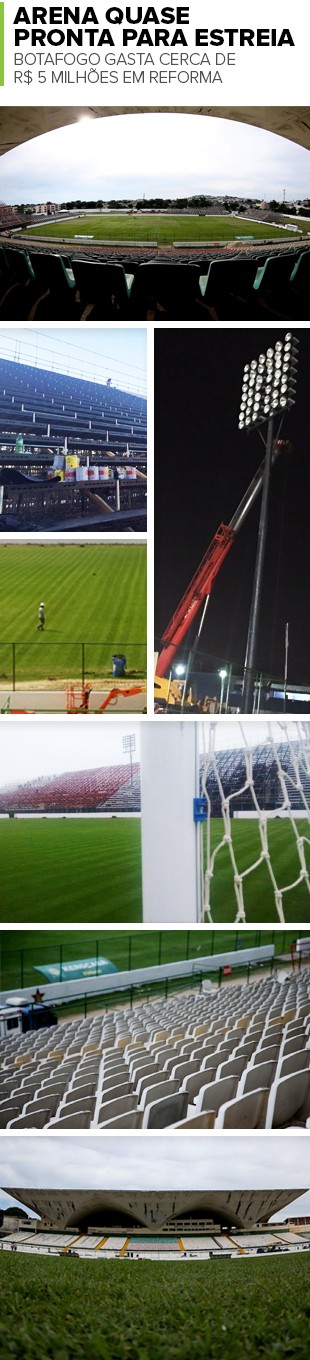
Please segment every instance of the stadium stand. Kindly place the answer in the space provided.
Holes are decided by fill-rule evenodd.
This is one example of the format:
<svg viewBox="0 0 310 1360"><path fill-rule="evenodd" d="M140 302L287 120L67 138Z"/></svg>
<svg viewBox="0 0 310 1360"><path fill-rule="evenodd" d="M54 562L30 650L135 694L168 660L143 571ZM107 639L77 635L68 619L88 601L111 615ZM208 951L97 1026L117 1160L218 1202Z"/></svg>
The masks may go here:
<svg viewBox="0 0 310 1360"><path fill-rule="evenodd" d="M9 205L0 202L0 231L11 231L11 230L25 225L23 214L20 214L13 208Z"/></svg>
<svg viewBox="0 0 310 1360"><path fill-rule="evenodd" d="M0 1251L19 1251L23 1253L58 1256L66 1255L94 1259L110 1259L114 1257L144 1259L202 1259L236 1257L241 1254L251 1256L279 1252L310 1250L309 1236L305 1233L291 1232L271 1227L263 1232L239 1233L232 1230L230 1234L195 1233L184 1232L181 1225L176 1236L169 1235L132 1233L112 1233L73 1231L54 1232L31 1230L31 1219L26 1231L19 1230L0 1234Z"/></svg>
<svg viewBox="0 0 310 1360"><path fill-rule="evenodd" d="M84 1128L110 1129L259 1128L277 1129L306 1126L310 1118L310 968L302 968L299 973L280 979L265 977L253 982L182 995L176 993L172 1000L143 1002L135 1009L121 1009L81 1020L67 1020L45 1034L34 1032L0 1041L0 1127L16 1129L46 1128L53 1130Z"/></svg>
<svg viewBox="0 0 310 1360"><path fill-rule="evenodd" d="M276 752L272 744L263 744L253 747L251 755L252 763L253 783L258 805L266 811L275 811L283 805L285 788L292 811L303 811L306 818L310 804L310 771L307 751L303 751L301 742L296 741L276 743ZM211 804L211 816L222 817L222 799L221 786L225 797L233 796L233 812L253 810L253 797L251 787L243 788L247 781L246 752L244 747L236 747L226 750L216 752L217 775L215 765L208 767L207 786ZM203 773L203 761L201 761L201 777Z"/></svg>
<svg viewBox="0 0 310 1360"><path fill-rule="evenodd" d="M169 322L175 320L248 320L265 319L295 321L308 319L310 298L310 247L307 239L273 247L266 241L263 248L234 250L206 252L204 256L197 251L189 251L187 258L172 249L168 254L155 250L153 260L147 250L136 250L132 256L98 247L96 252L84 248L73 253L60 242L56 251L49 245L43 250L34 239L19 238L19 244L12 245L9 237L4 236L1 248L0 275L0 315L1 319L82 320L156 320Z"/></svg>
<svg viewBox="0 0 310 1360"><path fill-rule="evenodd" d="M138 395L125 393L117 388L7 360L1 359L0 372L0 436L2 447L14 449L16 438L22 429L28 449L55 450L67 439L68 452L90 453L93 462L109 454L135 459L146 458L146 400Z"/></svg>
<svg viewBox="0 0 310 1360"><path fill-rule="evenodd" d="M44 777L19 785L8 785L0 790L0 813L47 812L84 812L98 810L139 811L141 806L140 789L140 767L138 763L134 763L131 770L129 765L119 765L79 771L66 772L58 776Z"/></svg>

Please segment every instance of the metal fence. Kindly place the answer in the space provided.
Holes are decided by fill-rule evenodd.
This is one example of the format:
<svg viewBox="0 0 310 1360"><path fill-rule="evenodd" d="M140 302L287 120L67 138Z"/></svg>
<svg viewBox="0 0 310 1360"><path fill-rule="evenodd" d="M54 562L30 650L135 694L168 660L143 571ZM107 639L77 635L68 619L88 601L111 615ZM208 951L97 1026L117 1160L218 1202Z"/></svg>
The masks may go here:
<svg viewBox="0 0 310 1360"><path fill-rule="evenodd" d="M114 641L91 642L85 641L75 642L52 640L41 637L40 641L26 642L14 641L0 644L0 683L5 681L10 688L15 691L31 682L54 683L74 680L83 685L86 680L93 681L105 678L113 678L113 656L121 655L126 657L125 679L146 678L146 642L135 643Z"/></svg>
<svg viewBox="0 0 310 1360"><path fill-rule="evenodd" d="M194 964L191 973L172 977L168 975L160 980L143 982L117 986L117 973L115 977L115 989L110 992L101 992L90 995L86 990L75 995L71 992L64 996L58 1001L47 1002L59 1020L64 1021L69 1014L80 1015L85 1018L92 1013L102 1011L106 1013L116 1007L133 1007L137 1004L147 1002L151 999L166 1000L176 992L197 990L200 994L205 980L209 979L220 987L225 976L223 967L209 971L206 964L202 969L198 964ZM252 974L259 970L272 976L283 966L280 956L276 955L268 961L244 962L233 966L232 975L249 984Z"/></svg>
<svg viewBox="0 0 310 1360"><path fill-rule="evenodd" d="M307 936L307 932L255 930L218 930L136 931L127 934L123 930L101 935L74 932L59 934L54 930L45 944L45 932L29 932L31 943L25 943L25 937L21 940L18 932L2 931L1 938L0 981L1 990L41 985L50 981L65 982L69 975L66 965L71 965L76 961L83 964L79 976L85 971L85 992L87 985L87 976L100 976L102 969L101 958L109 959L120 971L165 964L191 959L195 960L195 978L199 963L199 957L236 950L270 944L274 945L275 956L290 955L290 946L296 939L296 933L300 938ZM50 978L43 970L50 967L58 970ZM94 998L90 998L90 1004L94 1004ZM115 980L117 990L117 972Z"/></svg>

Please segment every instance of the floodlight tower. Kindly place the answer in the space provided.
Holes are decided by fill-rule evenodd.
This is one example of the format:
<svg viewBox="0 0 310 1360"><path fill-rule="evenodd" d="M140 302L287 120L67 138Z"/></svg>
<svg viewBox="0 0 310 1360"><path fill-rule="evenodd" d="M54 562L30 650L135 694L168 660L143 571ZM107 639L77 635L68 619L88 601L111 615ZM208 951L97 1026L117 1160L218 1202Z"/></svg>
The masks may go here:
<svg viewBox="0 0 310 1360"><path fill-rule="evenodd" d="M245 660L242 707L245 714L253 710L257 642L268 520L269 485L274 443L274 422L276 416L280 416L280 424L275 438L278 439L285 411L291 408L295 403L298 350L298 340L289 332L284 335L283 341L277 341L274 347L269 347L266 354L260 354L258 360L253 360L244 367L239 417L239 429L248 431L256 426L265 428L265 435L260 427L259 433L265 446L265 452L261 507L256 558Z"/></svg>
<svg viewBox="0 0 310 1360"><path fill-rule="evenodd" d="M136 747L136 739L135 734L126 734L122 740L123 749L124 753L129 753L130 763L130 778L132 783L132 756L135 751Z"/></svg>

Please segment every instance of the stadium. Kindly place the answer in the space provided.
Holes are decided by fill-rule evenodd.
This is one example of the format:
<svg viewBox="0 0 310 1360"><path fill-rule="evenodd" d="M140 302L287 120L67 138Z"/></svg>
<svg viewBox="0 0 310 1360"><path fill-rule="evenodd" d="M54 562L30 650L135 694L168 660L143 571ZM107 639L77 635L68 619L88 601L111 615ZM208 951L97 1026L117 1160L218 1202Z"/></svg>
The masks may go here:
<svg viewBox="0 0 310 1360"><path fill-rule="evenodd" d="M116 543L112 538L106 543L95 539L94 543L56 539L53 543L27 540L0 543L0 561L2 588L2 622L0 652L0 707L2 712L80 712L142 711L146 702L146 545L135 539ZM43 621L40 617L40 601L44 602Z"/></svg>
<svg viewBox="0 0 310 1360"><path fill-rule="evenodd" d="M30 946L26 935L3 936L3 976L0 997L0 1127L18 1131L43 1129L49 1133L78 1130L181 1131L260 1129L275 1131L307 1129L310 1121L309 1010L310 1003L309 936L293 937L291 932L260 933L248 932L187 935L175 932L163 940L161 935L103 935L100 939L72 933L59 941L36 932Z"/></svg>
<svg viewBox="0 0 310 1360"><path fill-rule="evenodd" d="M142 195L142 209L137 211L135 198L117 214L73 212L56 204L47 224L34 211L29 228L24 226L24 217L4 204L1 221L1 260L0 314L4 319L121 320L251 320L269 318L273 320L308 319L309 309L309 246L307 217L284 215L281 221L263 210L246 213L244 202L237 217L230 209L202 216L169 214L167 219L157 213L145 214ZM1 116L2 154L47 131L90 119L142 113L142 109L44 109L44 119L37 109L6 109ZM305 109L214 109L209 107L182 111L232 120L288 138L293 145L309 149L309 111ZM145 109L143 114L168 113L168 109ZM109 146L109 132L105 144L105 155Z"/></svg>
<svg viewBox="0 0 310 1360"><path fill-rule="evenodd" d="M296 1191L213 1191L196 1193L190 1192L89 1191L17 1190L4 1187L7 1194L38 1215L37 1219L20 1220L17 1231L12 1230L13 1220L4 1218L0 1235L0 1250L57 1256L69 1254L88 1259L105 1259L189 1260L232 1259L244 1254L252 1256L274 1252L310 1250L310 1223L300 1230L283 1222L274 1228L267 1221L303 1193Z"/></svg>
<svg viewBox="0 0 310 1360"><path fill-rule="evenodd" d="M116 384L114 375L100 382L51 370L54 362L68 365L64 338L62 344L50 331L43 347L48 363L47 368L31 362L0 358L0 527L2 533L18 530L79 531L137 531L146 529L146 399L128 388L135 383L136 374L132 371L126 391ZM69 332L68 343L71 365L75 355L74 336ZM36 349L37 333L28 332L28 341L33 336L33 356ZM108 334L100 337L104 348L110 343ZM94 367L100 365L100 353L94 353ZM10 350L10 332L5 337L6 347ZM88 358L85 351L84 364L87 370ZM94 333L94 352L96 348L96 333Z"/></svg>
<svg viewBox="0 0 310 1360"><path fill-rule="evenodd" d="M246 728L238 721L205 721L194 724L143 723L142 730L117 726L113 742L110 724L105 724L103 740L96 722L88 731L89 752L82 770L76 754L77 730L73 715L65 745L62 731L58 772L55 768L54 739L51 748L46 727L35 737L31 730L31 749L25 752L24 778L12 774L13 743L7 729L0 797L2 870L2 921L42 920L40 903L44 897L46 921L63 920L72 921L85 921L85 901L90 921L128 922L227 925L307 924L309 916L310 868L310 767L308 723L252 721ZM110 755L106 764L98 763L99 746ZM33 898L34 881L37 889L36 903Z"/></svg>
<svg viewBox="0 0 310 1360"><path fill-rule="evenodd" d="M1 1262L1 1288L6 1294L6 1307L1 1316L1 1332L5 1348L11 1334L13 1356L22 1353L24 1333L32 1347L39 1329L42 1348L55 1360L61 1343L64 1360L68 1360L71 1352L100 1360L103 1350L121 1360L125 1353L153 1355L158 1360L178 1354L185 1360L190 1350L196 1360L208 1354L219 1360L224 1344L252 1357L270 1347L272 1358L284 1344L305 1357L304 1339L307 1335L309 1212L307 1152L304 1139L268 1139L236 1137L209 1139L207 1158L204 1140L187 1140L186 1161L176 1138L153 1141L151 1161L147 1139L138 1146L133 1138L117 1139L61 1138L57 1145L49 1138L25 1137L3 1141L0 1242Z"/></svg>

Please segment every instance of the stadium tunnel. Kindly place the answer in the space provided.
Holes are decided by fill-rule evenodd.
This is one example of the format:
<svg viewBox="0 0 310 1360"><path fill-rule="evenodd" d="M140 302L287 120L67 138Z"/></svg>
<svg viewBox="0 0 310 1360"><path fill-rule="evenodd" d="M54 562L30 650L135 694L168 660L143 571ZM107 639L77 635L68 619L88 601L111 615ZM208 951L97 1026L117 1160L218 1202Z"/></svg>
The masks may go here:
<svg viewBox="0 0 310 1360"><path fill-rule="evenodd" d="M7 107L2 109L0 115L0 156L25 142L67 125L77 123L83 118L102 118L128 115L162 113L160 114L176 113L221 118L254 126L288 139L306 149L310 149L310 109L306 107L269 107L231 106L181 107L175 106L95 107L86 105L81 107Z"/></svg>

